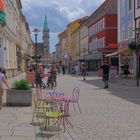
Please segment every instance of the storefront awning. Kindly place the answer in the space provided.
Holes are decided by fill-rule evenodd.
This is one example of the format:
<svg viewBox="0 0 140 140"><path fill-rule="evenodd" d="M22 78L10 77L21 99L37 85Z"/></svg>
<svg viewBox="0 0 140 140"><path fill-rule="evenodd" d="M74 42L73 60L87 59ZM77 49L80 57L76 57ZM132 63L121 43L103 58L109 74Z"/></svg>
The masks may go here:
<svg viewBox="0 0 140 140"><path fill-rule="evenodd" d="M89 61L90 60L101 60L102 58L102 53L100 52L96 53L90 55L86 55L85 57L85 60ZM79 61L83 61L84 60L84 56L80 56L78 59Z"/></svg>
<svg viewBox="0 0 140 140"><path fill-rule="evenodd" d="M128 51L128 48L126 47L122 47L124 48L118 48L118 50L117 51L106 55L106 57L114 56L119 54L120 53Z"/></svg>
<svg viewBox="0 0 140 140"><path fill-rule="evenodd" d="M116 52L114 52L106 55L106 57L108 57L118 55L118 51Z"/></svg>

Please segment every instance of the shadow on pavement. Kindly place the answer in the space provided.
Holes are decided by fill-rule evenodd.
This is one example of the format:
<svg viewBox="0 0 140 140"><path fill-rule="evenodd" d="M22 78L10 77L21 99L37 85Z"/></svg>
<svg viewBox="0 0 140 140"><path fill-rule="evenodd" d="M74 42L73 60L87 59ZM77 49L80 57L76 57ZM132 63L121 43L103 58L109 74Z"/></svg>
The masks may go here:
<svg viewBox="0 0 140 140"><path fill-rule="evenodd" d="M123 99L139 105L140 105L140 86L138 87L135 86L133 82L132 86L131 84L127 84L126 82L126 85L124 80L123 83L118 82L120 81L113 82L111 83L110 81L109 86L109 88L108 89L104 89L103 86L103 84L102 79L94 79L92 80L81 80L81 81L86 83L97 87L97 88L94 89L93 87L93 90L98 90L96 89L100 90L101 89L108 90L109 92L108 94L116 96Z"/></svg>
<svg viewBox="0 0 140 140"><path fill-rule="evenodd" d="M40 138L38 137L43 138L41 137L46 138L50 138L54 136L55 136L55 134L51 134L43 133L40 132L35 135L37 136L35 137Z"/></svg>

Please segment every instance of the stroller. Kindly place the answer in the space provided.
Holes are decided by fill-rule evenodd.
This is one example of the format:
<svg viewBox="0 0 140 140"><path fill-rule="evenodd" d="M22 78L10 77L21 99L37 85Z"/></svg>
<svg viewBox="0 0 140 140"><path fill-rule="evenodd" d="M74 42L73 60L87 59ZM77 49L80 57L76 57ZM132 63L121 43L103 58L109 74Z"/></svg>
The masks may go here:
<svg viewBox="0 0 140 140"><path fill-rule="evenodd" d="M54 87L54 77L52 73L53 72L49 72L48 79L47 80L47 84L48 88L49 88L53 89Z"/></svg>

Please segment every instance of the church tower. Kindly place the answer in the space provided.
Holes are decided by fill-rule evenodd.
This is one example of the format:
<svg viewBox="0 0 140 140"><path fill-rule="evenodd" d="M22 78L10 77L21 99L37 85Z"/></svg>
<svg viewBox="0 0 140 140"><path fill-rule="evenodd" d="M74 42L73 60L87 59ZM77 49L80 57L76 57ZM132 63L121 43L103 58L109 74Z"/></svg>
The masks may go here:
<svg viewBox="0 0 140 140"><path fill-rule="evenodd" d="M49 34L49 30L48 25L47 16L45 16L44 24L43 33L43 42L44 52L44 56L48 57L50 53L50 45L49 41L50 37Z"/></svg>

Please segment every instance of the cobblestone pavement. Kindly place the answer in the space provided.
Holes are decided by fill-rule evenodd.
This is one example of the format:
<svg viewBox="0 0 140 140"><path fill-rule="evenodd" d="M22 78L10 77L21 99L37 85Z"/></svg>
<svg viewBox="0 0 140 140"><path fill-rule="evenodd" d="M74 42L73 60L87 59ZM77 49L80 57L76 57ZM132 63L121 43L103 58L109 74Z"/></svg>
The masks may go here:
<svg viewBox="0 0 140 140"><path fill-rule="evenodd" d="M42 138L38 136L37 135L38 132L40 132L38 128L38 131L36 126L36 128L31 124L32 116L32 107L9 107L4 105L4 106L0 112L0 140L36 140L38 137L38 140L42 140ZM13 81L21 78L23 79L25 76L25 74L22 74L18 76L13 78L8 79L9 86L12 87L12 83ZM6 92L5 90L3 97L3 102L5 105L6 101Z"/></svg>
<svg viewBox="0 0 140 140"><path fill-rule="evenodd" d="M95 76L87 77L85 81L80 77L70 76L64 75L59 77L59 81L57 90L65 92L65 95L71 95L72 89L76 86L80 87L80 105L82 110L82 114L79 113L78 110L74 113L71 107L71 115L70 119L74 127L67 129L71 136L71 139L78 140L134 140L140 140L140 88L135 86L135 79L119 79L115 82L109 84L110 88L104 90L102 80ZM61 139L65 139L63 136ZM51 138L54 139L56 138Z"/></svg>
<svg viewBox="0 0 140 140"><path fill-rule="evenodd" d="M45 140L47 139L52 140L140 140L140 87L136 87L135 84L136 81L132 79L119 79L115 82L110 84L108 89L104 89L103 86L102 80L94 75L86 77L86 81L83 81L83 78L79 76L67 75L59 75L58 78L58 85L56 89L57 91L61 91L65 93L65 96L70 96L74 87L78 86L80 89L80 98L79 100L82 112L80 115L77 107L75 112L71 104L70 113L70 120L74 127L66 126L66 132L59 135L49 135L43 130L44 138L40 135L39 127L31 125L32 113L32 109L29 107L23 108L4 107L2 111L0 111L0 140Z"/></svg>

